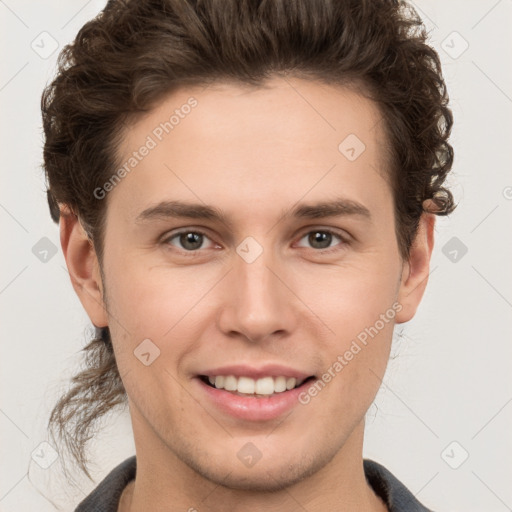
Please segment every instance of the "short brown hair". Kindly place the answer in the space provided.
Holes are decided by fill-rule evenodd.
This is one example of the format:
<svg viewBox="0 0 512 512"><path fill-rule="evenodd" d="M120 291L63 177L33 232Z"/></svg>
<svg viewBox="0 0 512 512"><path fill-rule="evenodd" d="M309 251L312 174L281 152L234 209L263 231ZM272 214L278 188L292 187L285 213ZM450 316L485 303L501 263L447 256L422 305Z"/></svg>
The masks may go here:
<svg viewBox="0 0 512 512"><path fill-rule="evenodd" d="M226 80L258 86L274 75L286 75L348 86L356 85L379 106L388 140L391 159L390 181L394 196L397 240L402 256L406 258L423 211L444 215L455 209L452 194L442 185L453 163L453 150L448 142L452 119L438 55L426 42L426 31L416 11L404 1L392 0L110 0L104 10L80 30L74 42L66 46L60 54L58 75L42 94L42 114L45 137L44 166L48 183L48 198L52 219L59 221L59 205L66 205L81 221L91 239L101 264L103 257L104 218L107 201L99 200L93 192L111 177L120 164L116 155L122 132L120 128L137 119L137 115L150 110L174 90L189 85L203 85ZM84 447L96 419L125 399L125 392L116 365L108 328L98 328L96 337L84 348L87 354L85 368L73 378L71 389L58 402L51 414L50 425L63 438L82 469L87 472Z"/></svg>

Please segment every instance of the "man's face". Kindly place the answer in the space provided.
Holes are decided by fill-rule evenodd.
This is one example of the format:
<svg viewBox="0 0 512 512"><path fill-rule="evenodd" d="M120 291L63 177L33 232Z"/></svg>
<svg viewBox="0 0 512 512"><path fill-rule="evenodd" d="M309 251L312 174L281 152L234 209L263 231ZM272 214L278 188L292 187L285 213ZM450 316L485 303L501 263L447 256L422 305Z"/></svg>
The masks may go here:
<svg viewBox="0 0 512 512"><path fill-rule="evenodd" d="M129 399L137 448L171 460L212 480L239 488L270 489L292 483L318 471L338 457L359 457L365 415L377 392L388 359L402 274L384 146L383 126L376 105L354 92L306 81L273 79L260 89L226 84L177 91L128 129L118 153L124 163L138 150L137 164L108 195L103 268L110 328L118 365ZM178 120L167 133L161 127L179 109ZM198 104L190 108L182 108L192 96ZM150 148L144 158L138 148L144 145ZM217 378L218 390L208 382ZM300 387L283 391L285 385Z"/></svg>

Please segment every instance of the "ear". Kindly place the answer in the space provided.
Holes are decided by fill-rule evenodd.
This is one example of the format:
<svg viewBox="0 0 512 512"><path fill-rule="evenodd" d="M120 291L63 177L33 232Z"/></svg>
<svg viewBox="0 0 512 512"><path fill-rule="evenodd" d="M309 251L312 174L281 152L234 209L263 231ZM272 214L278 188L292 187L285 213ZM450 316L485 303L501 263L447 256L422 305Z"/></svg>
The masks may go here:
<svg viewBox="0 0 512 512"><path fill-rule="evenodd" d="M103 286L97 257L92 242L85 232L77 216L66 207L61 207L60 218L60 240L72 284L74 289L93 324L97 327L104 327L108 325L108 317L103 296Z"/></svg>
<svg viewBox="0 0 512 512"><path fill-rule="evenodd" d="M434 242L434 235L435 215L428 213L423 213L420 219L417 232L414 240L411 246L409 257L403 266L401 281L398 296L398 302L402 305L402 309L396 316L396 323L402 323L411 320L415 314L425 291L429 276L431 256Z"/></svg>

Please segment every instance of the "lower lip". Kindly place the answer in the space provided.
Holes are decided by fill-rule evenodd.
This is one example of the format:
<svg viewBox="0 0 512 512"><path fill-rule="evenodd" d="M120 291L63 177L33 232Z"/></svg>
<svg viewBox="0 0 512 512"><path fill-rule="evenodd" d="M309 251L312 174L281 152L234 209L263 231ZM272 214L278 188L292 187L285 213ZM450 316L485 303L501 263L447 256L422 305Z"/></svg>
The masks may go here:
<svg viewBox="0 0 512 512"><path fill-rule="evenodd" d="M239 419L251 421L265 421L275 419L281 416L299 404L299 395L310 385L312 381L308 380L298 387L291 390L278 393L265 397L246 397L238 395L222 389L218 389L208 385L200 378L196 378L202 390L213 404L224 413Z"/></svg>

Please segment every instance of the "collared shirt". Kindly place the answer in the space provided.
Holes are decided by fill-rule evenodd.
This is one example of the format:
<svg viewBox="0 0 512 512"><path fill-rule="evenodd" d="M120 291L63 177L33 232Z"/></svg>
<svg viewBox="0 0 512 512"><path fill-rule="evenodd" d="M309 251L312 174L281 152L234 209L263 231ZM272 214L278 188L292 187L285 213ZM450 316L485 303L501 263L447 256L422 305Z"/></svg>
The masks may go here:
<svg viewBox="0 0 512 512"><path fill-rule="evenodd" d="M376 495L381 498L391 512L433 512L422 505L402 483L390 472L386 468L374 461L365 458L363 462L366 479ZM111 471L92 493L79 504L74 512L117 512L120 498L123 491L127 484L135 478L136 472L136 457L132 456Z"/></svg>

